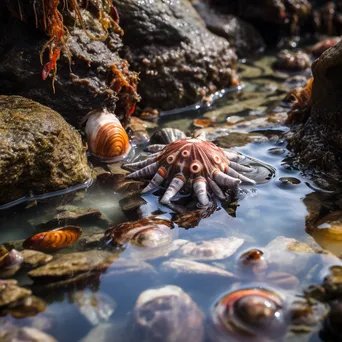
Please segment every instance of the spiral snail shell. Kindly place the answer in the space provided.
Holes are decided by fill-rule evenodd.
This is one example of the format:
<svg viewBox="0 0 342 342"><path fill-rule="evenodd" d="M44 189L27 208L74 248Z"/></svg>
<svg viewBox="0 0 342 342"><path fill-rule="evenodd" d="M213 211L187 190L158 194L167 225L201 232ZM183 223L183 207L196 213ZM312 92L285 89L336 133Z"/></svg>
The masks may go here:
<svg viewBox="0 0 342 342"><path fill-rule="evenodd" d="M212 314L212 331L209 332L215 337L215 341L251 341L256 342L277 341L285 334L288 324L287 313L284 302L280 295L270 290L262 288L248 288L238 290L227 294L220 299L214 307Z"/></svg>
<svg viewBox="0 0 342 342"><path fill-rule="evenodd" d="M128 136L125 130L117 117L106 109L97 109L89 112L85 130L87 137L89 149L90 152L97 157L108 163L115 162L126 157L131 148Z"/></svg>

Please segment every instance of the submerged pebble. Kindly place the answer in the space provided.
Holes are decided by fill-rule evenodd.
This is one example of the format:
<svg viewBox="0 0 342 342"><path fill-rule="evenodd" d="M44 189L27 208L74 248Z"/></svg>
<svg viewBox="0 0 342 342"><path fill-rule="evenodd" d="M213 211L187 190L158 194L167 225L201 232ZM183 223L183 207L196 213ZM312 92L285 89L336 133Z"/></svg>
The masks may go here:
<svg viewBox="0 0 342 342"><path fill-rule="evenodd" d="M290 189L300 184L301 182L300 180L294 177L280 177L277 182L277 186L280 188L285 190Z"/></svg>
<svg viewBox="0 0 342 342"><path fill-rule="evenodd" d="M109 296L103 293L94 292L86 291L78 291L72 294L72 299L77 306L79 310L92 325L95 326L101 323L107 322L116 309L116 302Z"/></svg>
<svg viewBox="0 0 342 342"><path fill-rule="evenodd" d="M282 148L271 148L266 151L270 154L278 156L279 155L285 154L286 152L286 150Z"/></svg>

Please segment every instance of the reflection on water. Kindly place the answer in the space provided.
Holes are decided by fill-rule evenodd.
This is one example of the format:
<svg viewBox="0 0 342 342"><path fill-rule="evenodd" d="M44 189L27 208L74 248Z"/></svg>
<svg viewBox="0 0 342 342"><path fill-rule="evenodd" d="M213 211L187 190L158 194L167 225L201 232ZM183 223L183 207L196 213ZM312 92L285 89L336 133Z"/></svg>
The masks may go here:
<svg viewBox="0 0 342 342"><path fill-rule="evenodd" d="M18 319L8 315L1 322L2 326L34 327L51 335L59 341L113 341L137 341L144 335L147 341L201 341L228 340L221 330L227 329L235 336L237 330L250 329L263 338L259 341L281 341L285 332L287 341L319 341L318 332L327 308L305 301L303 290L311 283L320 282L327 266L340 261L329 254L317 254L320 245L338 256L342 255L341 220L341 200L330 193L313 192L310 182L292 164L283 134L289 130L280 121L286 116L279 104L287 90L282 79L261 82L260 68L250 69L245 93L231 95L218 101L208 112L187 117L173 113L163 116L159 125L179 128L189 133L199 129L193 126L193 117L210 118L211 126L206 131L207 137L223 147L234 147L243 154L262 161L265 165L258 164L248 157L245 162L256 168L258 186L242 186L233 203L219 203L208 210L197 209L192 198L180 196L178 203L193 210L182 214L158 203L159 190L140 196L141 184L128 184L120 188L117 183L123 181L124 171L112 166L111 170L116 176L108 176L109 172L86 190L38 202L34 201L1 211L0 224L0 242L20 250L22 240L44 230L69 224L80 225L84 231L78 243L54 255L55 267L30 271L31 278L27 274L28 268L21 269L15 276L20 286L27 286L36 295L48 303L44 312L36 311L29 317ZM153 219L132 231L117 243L104 238L105 230L123 222L139 220L153 215L174 225L166 224L156 237ZM230 324L224 319L220 324L217 305L223 302L235 309L233 319L243 321L243 328L236 322ZM226 296L229 292L254 286L266 288L265 292L247 292L247 297ZM268 327L264 323L275 315L283 320L272 321L272 334L263 336ZM254 323L253 311L259 309L264 321ZM24 311L33 310L31 302L24 304ZM241 258L246 258L247 269L241 266ZM289 329L290 320L297 329ZM272 310L264 311L265 302ZM225 329L217 324L229 325Z"/></svg>

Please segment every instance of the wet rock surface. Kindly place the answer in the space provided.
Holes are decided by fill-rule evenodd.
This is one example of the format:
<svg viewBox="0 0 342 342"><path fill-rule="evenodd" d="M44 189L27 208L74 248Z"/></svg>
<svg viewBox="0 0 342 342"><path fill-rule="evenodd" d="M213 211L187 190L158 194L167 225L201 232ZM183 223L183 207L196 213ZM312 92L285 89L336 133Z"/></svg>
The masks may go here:
<svg viewBox="0 0 342 342"><path fill-rule="evenodd" d="M93 251L82 252L76 253L71 253L63 255L55 256L53 260L47 264L33 270L28 273L29 276L33 278L59 278L70 277L78 274L83 272L94 271L103 271L107 269L117 257L113 254L105 251L99 251L95 250Z"/></svg>
<svg viewBox="0 0 342 342"><path fill-rule="evenodd" d="M86 158L85 148L77 131L70 126L58 113L36 102L17 96L0 96L0 205L32 194L37 195L67 188L84 182L90 179L91 175Z"/></svg>
<svg viewBox="0 0 342 342"><path fill-rule="evenodd" d="M45 229L52 228L57 226L74 225L82 224L86 223L91 224L95 224L100 226L107 227L110 222L106 217L99 209L95 208L85 208L69 205L64 206L56 207L57 213L52 219L42 223L36 225L38 229Z"/></svg>
<svg viewBox="0 0 342 342"><path fill-rule="evenodd" d="M0 307L3 307L16 301L24 297L30 296L32 292L29 290L18 286L16 280L0 280Z"/></svg>
<svg viewBox="0 0 342 342"><path fill-rule="evenodd" d="M220 89L238 85L235 74L236 62L236 56L227 41L212 34L206 29L204 24L192 6L188 1L180 0L170 2L162 0L146 1L123 0L125 1L114 1L120 16L120 24L125 31L124 39L125 49L124 57L128 60L132 69L140 72L139 92L142 98L139 108L143 109L147 107L165 110L183 107L198 101L203 97Z"/></svg>
<svg viewBox="0 0 342 342"><path fill-rule="evenodd" d="M341 62L342 50L342 42L340 42L327 51L317 60L313 63L312 68L314 79L312 87L311 105L309 117L301 126L297 128L294 135L290 141L290 148L296 152L296 159L306 168L315 168L318 172L323 171L328 177L328 182L336 186L341 187L342 171L342 157L341 152L342 148L341 131L342 124L341 107L341 82L342 66Z"/></svg>
<svg viewBox="0 0 342 342"><path fill-rule="evenodd" d="M6 2L1 4L1 24L0 32L7 32L0 38L0 51L1 55L0 72L0 94L16 94L31 98L56 110L74 125L79 125L81 119L92 109L105 106L116 113L124 123L128 122L131 109L139 98L135 90L137 83L137 74L130 70L127 62L119 57L119 52L122 47L121 36L117 33L110 31L107 39L95 40L88 36L105 37L104 22L100 22L101 5L96 1L92 1L87 10L82 8L80 10L86 30L82 28L80 22L75 20L75 13L72 6L64 6L60 4L59 8L64 18L64 22L70 34L65 47L62 50L61 59L57 62L58 68L57 77L55 81L55 94L52 90L51 77L44 81L41 78L42 67L39 61L40 50L49 39L44 33L44 24L43 20L44 12L40 1L31 0L26 2L19 0L17 4L7 1L11 11L7 11ZM37 16L37 22L40 29L36 29L35 12Z"/></svg>
<svg viewBox="0 0 342 342"><path fill-rule="evenodd" d="M260 31L266 42L274 43L278 41L281 36L295 34L300 32L310 20L311 9L312 7L310 1L306 0L260 0L256 1L252 0L236 0L228 2L224 0L211 0L210 3L223 13L230 13L238 16L252 24Z"/></svg>
<svg viewBox="0 0 342 342"><path fill-rule="evenodd" d="M200 1L193 2L195 8L203 20L210 31L217 35L227 39L236 52L239 57L243 58L262 51L265 46L263 39L258 31L250 24L232 15L222 13L214 7L210 7L207 3Z"/></svg>

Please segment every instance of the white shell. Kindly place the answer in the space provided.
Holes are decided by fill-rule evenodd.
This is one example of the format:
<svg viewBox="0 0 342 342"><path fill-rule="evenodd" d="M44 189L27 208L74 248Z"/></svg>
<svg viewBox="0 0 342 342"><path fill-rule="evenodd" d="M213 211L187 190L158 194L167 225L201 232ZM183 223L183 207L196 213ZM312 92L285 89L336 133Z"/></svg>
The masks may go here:
<svg viewBox="0 0 342 342"><path fill-rule="evenodd" d="M87 137L89 149L90 152L105 162L115 162L124 159L130 151L131 147L127 133L116 116L105 109L97 109L92 111L88 114L88 118L85 129Z"/></svg>

